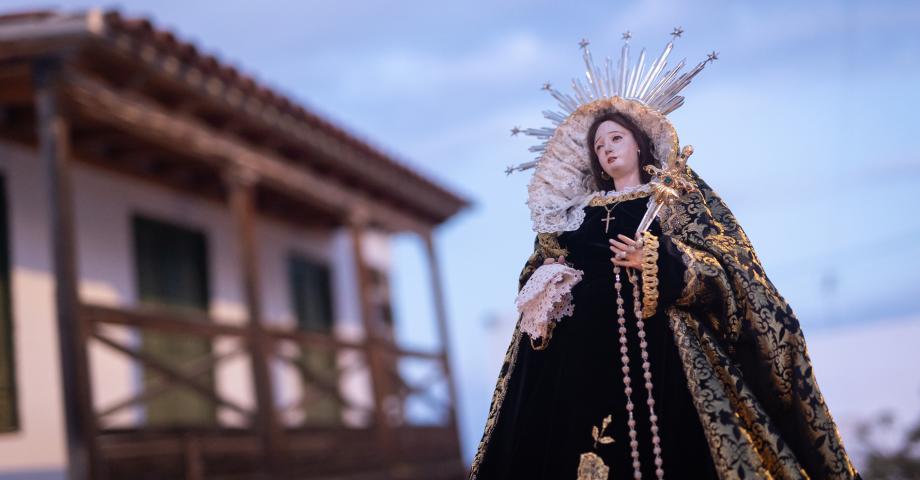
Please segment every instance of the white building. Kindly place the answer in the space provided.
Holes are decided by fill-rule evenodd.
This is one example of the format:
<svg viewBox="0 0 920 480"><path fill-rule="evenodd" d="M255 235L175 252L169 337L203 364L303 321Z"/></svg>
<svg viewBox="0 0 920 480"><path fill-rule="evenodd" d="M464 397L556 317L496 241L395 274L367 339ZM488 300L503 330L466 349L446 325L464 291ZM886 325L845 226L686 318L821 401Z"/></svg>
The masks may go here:
<svg viewBox="0 0 920 480"><path fill-rule="evenodd" d="M396 344L388 293L389 243L393 233L416 233L429 258L433 290L442 345L448 344L431 230L466 206L466 202L315 115L143 20L127 19L114 12L38 12L0 16L0 308L0 479L91 478L324 478L361 472L364 478L460 478L464 472L459 449L452 382L446 349L416 352ZM428 405L436 413L420 422L405 413L413 403ZM426 368L429 372L417 386L407 379Z"/></svg>

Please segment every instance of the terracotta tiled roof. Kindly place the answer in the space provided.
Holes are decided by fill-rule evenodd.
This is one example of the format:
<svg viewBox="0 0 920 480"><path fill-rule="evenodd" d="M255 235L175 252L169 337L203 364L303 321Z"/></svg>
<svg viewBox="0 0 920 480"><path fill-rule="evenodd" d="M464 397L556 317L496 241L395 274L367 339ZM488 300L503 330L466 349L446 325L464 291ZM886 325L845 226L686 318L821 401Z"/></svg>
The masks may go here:
<svg viewBox="0 0 920 480"><path fill-rule="evenodd" d="M215 77L239 90L247 97L254 97L264 103L274 107L281 113L289 115L312 129L316 129L344 143L354 150L366 156L366 160L380 163L388 169L406 177L414 183L422 185L436 192L446 200L457 204L459 209L467 205L467 201L429 180L382 151L309 110L286 96L261 84L249 75L207 53L203 52L195 45L180 38L170 31L157 27L147 18L126 17L116 10L63 13L59 11L44 10L12 13L0 15L0 25L25 22L51 22L64 19L89 18L92 14L103 21L95 26L99 35L110 39L124 34L141 43L151 46L159 52L170 54L186 65L196 68L206 76Z"/></svg>

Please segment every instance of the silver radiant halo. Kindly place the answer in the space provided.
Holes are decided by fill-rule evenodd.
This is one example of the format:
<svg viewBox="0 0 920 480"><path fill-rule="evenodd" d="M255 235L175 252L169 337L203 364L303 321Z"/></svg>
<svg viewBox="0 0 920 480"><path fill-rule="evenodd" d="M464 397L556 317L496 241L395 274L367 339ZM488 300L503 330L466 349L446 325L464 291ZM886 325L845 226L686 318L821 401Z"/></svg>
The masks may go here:
<svg viewBox="0 0 920 480"><path fill-rule="evenodd" d="M646 62L646 50L642 49L634 63L630 57L630 41L632 34L628 31L621 36L624 41L616 67L612 69L612 60L608 57L601 68L595 63L589 47L590 42L583 38L578 44L582 50L585 69L585 79L576 78L571 81L572 94L562 93L547 82L542 85L541 89L548 92L557 102L559 109L543 111L543 116L554 126L538 128L512 128L512 136L521 133L538 138L541 142L528 150L538 154L536 160L509 167L504 171L508 174L517 171L522 171L535 167L559 125L568 117L582 106L598 100L616 97L637 102L665 116L683 105L684 97L679 94L707 64L718 59L718 53L714 51L689 71L681 72L686 65L685 58L668 70L667 61L674 47L674 41L685 32L681 27L675 27L670 34L672 38L665 46L660 55L652 61Z"/></svg>

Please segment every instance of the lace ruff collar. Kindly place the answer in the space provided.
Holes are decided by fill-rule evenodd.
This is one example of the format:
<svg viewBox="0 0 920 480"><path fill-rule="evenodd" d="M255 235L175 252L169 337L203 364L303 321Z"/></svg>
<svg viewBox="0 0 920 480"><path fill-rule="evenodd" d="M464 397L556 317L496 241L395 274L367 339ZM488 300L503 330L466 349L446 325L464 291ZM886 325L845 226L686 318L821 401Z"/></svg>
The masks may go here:
<svg viewBox="0 0 920 480"><path fill-rule="evenodd" d="M597 192L590 166L589 149L585 142L588 130L598 116L608 113L620 113L628 118L649 137L657 166L664 167L678 154L678 138L673 126L660 112L651 110L639 102L615 97L593 102L580 108L564 120L555 130L537 164L528 187L528 205L534 230L538 233L556 233L578 229L584 218L584 208ZM625 189L621 192L603 192L605 196L626 195L634 189ZM636 189L650 187L639 185Z"/></svg>

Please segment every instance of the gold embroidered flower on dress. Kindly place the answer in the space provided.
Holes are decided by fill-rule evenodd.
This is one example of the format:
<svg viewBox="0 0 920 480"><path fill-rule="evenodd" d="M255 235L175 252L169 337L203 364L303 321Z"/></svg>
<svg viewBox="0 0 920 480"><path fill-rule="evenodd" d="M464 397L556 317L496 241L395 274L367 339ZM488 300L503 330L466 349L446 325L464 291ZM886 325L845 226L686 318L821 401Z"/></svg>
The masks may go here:
<svg viewBox="0 0 920 480"><path fill-rule="evenodd" d="M606 429L612 421L612 415L607 415L603 420L601 427L593 426L592 431L592 436L595 441L594 448L597 449L597 443L608 444L612 443L616 440L611 436L603 435Z"/></svg>
<svg viewBox="0 0 920 480"><path fill-rule="evenodd" d="M592 452L589 452L581 454L579 463L577 480L608 480L609 474L609 467L605 465L603 461L599 456Z"/></svg>

